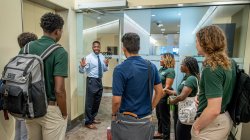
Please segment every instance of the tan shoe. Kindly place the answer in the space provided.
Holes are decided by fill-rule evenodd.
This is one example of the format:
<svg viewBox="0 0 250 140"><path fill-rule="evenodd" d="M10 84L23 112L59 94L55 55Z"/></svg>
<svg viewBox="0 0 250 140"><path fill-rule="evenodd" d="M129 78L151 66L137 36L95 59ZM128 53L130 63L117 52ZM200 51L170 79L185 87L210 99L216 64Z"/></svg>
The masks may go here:
<svg viewBox="0 0 250 140"><path fill-rule="evenodd" d="M97 129L97 127L93 124L88 124L90 125L85 125L86 128L93 129Z"/></svg>

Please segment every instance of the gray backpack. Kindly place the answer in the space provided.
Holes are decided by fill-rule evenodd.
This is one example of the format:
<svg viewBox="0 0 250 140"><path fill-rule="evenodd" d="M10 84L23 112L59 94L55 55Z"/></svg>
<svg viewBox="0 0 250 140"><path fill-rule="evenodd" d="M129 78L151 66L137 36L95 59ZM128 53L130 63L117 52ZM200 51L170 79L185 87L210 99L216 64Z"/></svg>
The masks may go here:
<svg viewBox="0 0 250 140"><path fill-rule="evenodd" d="M40 56L31 54L29 54L29 43L23 48L23 54L20 54L10 60L8 64L6 65L2 74L2 80L4 80L6 85L6 91L4 95L4 110L7 110L11 114L16 117L20 118L29 119L36 118L44 116L47 112L47 99L45 87L44 72L44 66L43 62L52 52L61 47L59 44L54 44L47 48Z"/></svg>

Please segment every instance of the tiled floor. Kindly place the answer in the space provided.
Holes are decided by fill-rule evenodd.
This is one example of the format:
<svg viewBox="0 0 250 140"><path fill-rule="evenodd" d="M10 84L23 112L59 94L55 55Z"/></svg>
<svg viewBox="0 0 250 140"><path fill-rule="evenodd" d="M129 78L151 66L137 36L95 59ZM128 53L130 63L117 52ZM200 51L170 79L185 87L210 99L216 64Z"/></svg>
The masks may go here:
<svg viewBox="0 0 250 140"><path fill-rule="evenodd" d="M66 140L105 140L107 139L106 132L107 127L109 127L111 122L111 97L109 96L103 96L102 99L97 119L99 119L103 122L101 124L97 125L98 129L96 130L91 130L87 128L86 128L80 124L68 132L67 132L66 136ZM171 131L171 140L174 140L174 136L173 129ZM155 125L157 121L156 116L155 115L153 118ZM157 125L156 126L157 128Z"/></svg>

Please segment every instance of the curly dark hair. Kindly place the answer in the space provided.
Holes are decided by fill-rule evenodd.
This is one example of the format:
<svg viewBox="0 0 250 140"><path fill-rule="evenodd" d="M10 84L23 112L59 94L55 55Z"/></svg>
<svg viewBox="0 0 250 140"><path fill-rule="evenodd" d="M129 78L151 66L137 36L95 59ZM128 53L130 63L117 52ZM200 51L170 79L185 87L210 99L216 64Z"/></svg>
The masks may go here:
<svg viewBox="0 0 250 140"><path fill-rule="evenodd" d="M18 43L21 49L22 48L28 43L28 42L33 41L38 39L37 35L33 33L28 32L24 32L20 34L17 39Z"/></svg>
<svg viewBox="0 0 250 140"><path fill-rule="evenodd" d="M191 75L192 75L198 78L199 80L199 72L200 74L198 62L194 57L190 57L189 56L185 57L185 59L183 60L183 64L189 69Z"/></svg>
<svg viewBox="0 0 250 140"><path fill-rule="evenodd" d="M134 33L126 33L122 38L123 47L125 47L129 53L135 54L139 54L138 53L140 49L140 38L138 34Z"/></svg>
<svg viewBox="0 0 250 140"><path fill-rule="evenodd" d="M41 18L40 21L41 21L40 25L42 28L44 32L46 32L51 33L57 29L62 29L64 24L64 20L63 19L60 15L49 12L49 13L44 14Z"/></svg>

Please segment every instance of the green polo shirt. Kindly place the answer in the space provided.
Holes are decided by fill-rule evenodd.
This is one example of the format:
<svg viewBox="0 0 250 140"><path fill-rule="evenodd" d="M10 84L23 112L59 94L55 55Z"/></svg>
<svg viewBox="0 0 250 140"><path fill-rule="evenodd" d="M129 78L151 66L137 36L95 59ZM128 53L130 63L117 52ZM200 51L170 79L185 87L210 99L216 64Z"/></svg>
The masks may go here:
<svg viewBox="0 0 250 140"><path fill-rule="evenodd" d="M188 97L192 97L196 96L196 95L198 91L197 84L197 78L195 76L191 75L185 75L180 85L179 84L177 91L179 92L176 94L180 95L184 87L184 86L188 87L192 89L192 91Z"/></svg>
<svg viewBox="0 0 250 140"><path fill-rule="evenodd" d="M220 66L213 70L212 71L211 67L204 67L203 71L202 72L200 84L199 103L197 114L199 116L207 106L208 99L211 98L215 98L222 97L221 112L225 112L227 106L232 96L234 84L236 80L236 73L235 68L229 69L231 70L225 70Z"/></svg>
<svg viewBox="0 0 250 140"><path fill-rule="evenodd" d="M56 101L55 91L54 88L55 86L54 77L57 76L67 77L68 75L68 54L65 50L65 49L61 47L62 48L57 49L49 56L44 60L44 74L45 80L46 92L48 100L52 101ZM29 53L32 54L40 55L51 45L56 43L53 39L47 36L42 36L41 38L35 41L30 42L29 47ZM22 53L22 50L19 52Z"/></svg>
<svg viewBox="0 0 250 140"><path fill-rule="evenodd" d="M166 85L166 79L169 78L174 79L175 77L175 72L174 68L167 68L161 67L159 70L160 77L162 84L162 85L164 89Z"/></svg>

